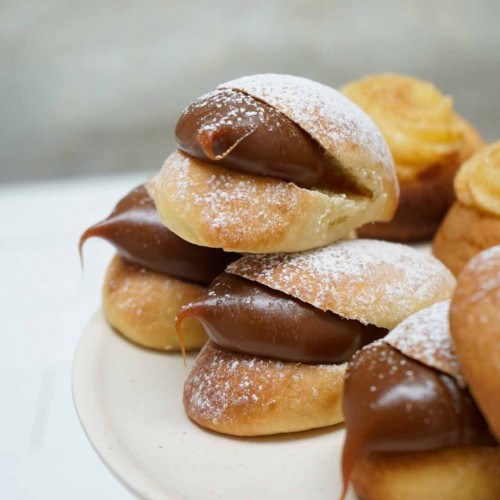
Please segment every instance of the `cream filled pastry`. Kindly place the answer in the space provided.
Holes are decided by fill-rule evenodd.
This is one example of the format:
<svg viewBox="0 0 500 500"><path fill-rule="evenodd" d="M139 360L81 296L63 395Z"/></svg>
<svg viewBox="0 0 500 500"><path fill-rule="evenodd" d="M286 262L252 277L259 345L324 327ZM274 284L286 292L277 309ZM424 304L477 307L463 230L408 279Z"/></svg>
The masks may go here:
<svg viewBox="0 0 500 500"><path fill-rule="evenodd" d="M207 294L184 307L177 317L180 323L185 317L197 318L205 328L210 338L221 347L233 351L291 361L311 363L342 363L349 359L360 347L387 334L387 329L365 324L358 321L346 319L329 311L324 311L284 293L253 281L228 273L223 273L210 285Z"/></svg>
<svg viewBox="0 0 500 500"><path fill-rule="evenodd" d="M149 186L163 223L182 238L195 244L248 253L292 252L322 246L346 236L350 231L369 221L389 220L393 214L398 200L398 188L391 156L386 143L375 125L362 111L333 89L303 78L270 74L246 77L220 85L218 89L201 97L186 108L177 123L176 136L179 149L168 158L160 173L150 182Z"/></svg>
<svg viewBox="0 0 500 500"><path fill-rule="evenodd" d="M404 321L382 340L374 342L355 354L347 369L343 402L346 421L346 436L342 461L344 488L350 480L357 494L366 500L427 499L495 499L500 495L500 449L485 420L466 386L465 381L449 330L449 301L444 301L416 313Z"/></svg>
<svg viewBox="0 0 500 500"><path fill-rule="evenodd" d="M214 280L205 293L181 309L175 321L182 337L185 319L196 319L203 325L210 341L202 350L185 384L184 403L188 416L200 425L219 432L237 435L260 435L296 431L335 424L342 421L341 396L346 363L359 348L381 337L411 313L450 296L454 286L454 278L436 259L405 246L370 240L355 240L339 242L323 248L295 254L271 254L248 255L230 264L224 273Z"/></svg>
<svg viewBox="0 0 500 500"><path fill-rule="evenodd" d="M500 244L500 141L484 148L462 165L455 179L454 186L457 199L448 213L437 233L433 242L433 254L439 259L452 271L454 275L458 275L466 263L475 255L485 249Z"/></svg>
<svg viewBox="0 0 500 500"><path fill-rule="evenodd" d="M103 289L103 309L110 324L126 337L145 347L166 350L179 350L179 344L174 325L174 318L180 307L203 293L204 287L239 255L226 253L219 249L212 249L193 245L181 239L161 224L154 203L144 186L139 186L126 195L107 218L86 230L80 240L80 253L87 238L100 237L111 243L118 252L108 268ZM197 322L191 321L186 327L186 349L200 348L207 338Z"/></svg>
<svg viewBox="0 0 500 500"><path fill-rule="evenodd" d="M460 165L485 144L474 128L455 112L452 98L444 95L432 84L409 76L393 74L372 75L348 84L340 91L358 105L374 120L387 141L394 159L396 171L400 187L400 201L395 215L391 222L370 224L359 230L359 236L387 239L397 241L410 241L431 239L454 200L453 179Z"/></svg>

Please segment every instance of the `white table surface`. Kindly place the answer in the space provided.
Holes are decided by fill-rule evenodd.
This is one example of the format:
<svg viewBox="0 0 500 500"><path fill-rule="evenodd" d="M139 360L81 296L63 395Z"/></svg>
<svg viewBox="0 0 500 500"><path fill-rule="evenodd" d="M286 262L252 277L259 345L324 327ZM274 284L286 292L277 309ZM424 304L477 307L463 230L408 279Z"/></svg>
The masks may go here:
<svg viewBox="0 0 500 500"><path fill-rule="evenodd" d="M0 185L0 305L1 317L0 380L1 407L0 414L0 499L126 499L131 497L99 460L85 437L73 407L70 382L73 355L82 330L100 303L100 289L105 268L113 252L110 246L101 240L90 240L85 248L85 269L82 277L77 250L78 237L86 227L107 215L119 198L147 177L143 174L118 175L13 185Z"/></svg>

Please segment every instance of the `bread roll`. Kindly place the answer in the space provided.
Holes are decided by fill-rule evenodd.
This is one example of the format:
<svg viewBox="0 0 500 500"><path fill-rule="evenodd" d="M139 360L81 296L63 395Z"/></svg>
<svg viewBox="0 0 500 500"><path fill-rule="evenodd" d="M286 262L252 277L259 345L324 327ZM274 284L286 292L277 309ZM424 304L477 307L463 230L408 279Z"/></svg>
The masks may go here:
<svg viewBox="0 0 500 500"><path fill-rule="evenodd" d="M450 329L470 389L497 439L500 440L500 279L500 245L479 253L467 264L458 278L456 291L453 297L450 313Z"/></svg>
<svg viewBox="0 0 500 500"><path fill-rule="evenodd" d="M462 446L416 453L383 453L369 455L361 459L353 468L352 481L359 496L366 500L477 500L497 500L500 494L500 448L469 446Z"/></svg>
<svg viewBox="0 0 500 500"><path fill-rule="evenodd" d="M240 436L254 436L293 432L336 424L343 420L341 403L343 382L346 364L336 365L311 365L281 361L226 351L210 341L203 347L186 381L184 389L184 405L188 416L201 426L222 433Z"/></svg>
<svg viewBox="0 0 500 500"><path fill-rule="evenodd" d="M212 340L204 347L191 371L184 388L184 403L187 415L200 425L219 432L236 435L261 435L305 430L341 422L343 418L340 402L346 361L352 354L352 350L336 363L308 364L300 357L298 362L292 362L283 355L282 360L254 355L247 348L252 344L248 326L263 325L260 301L270 311L274 305L267 298L239 297L235 288L218 292L215 280L204 295L182 309L178 317L199 318ZM248 255L229 265L225 272L255 283L255 287L265 287L290 296L290 304L279 302L280 315L292 314L299 328L302 318L292 306L295 300L352 321L389 330L413 312L451 296L456 281L442 264L432 257L402 245L371 240L353 240L334 243L327 247L294 254L271 254ZM277 345L290 355L290 342L305 345L303 332L289 327L290 335L277 334L266 323L275 353ZM316 331L306 330L305 334L316 345L308 345L304 348L308 356L321 341ZM212 341L228 338L228 331L232 334L232 351L221 348ZM253 347L264 348L259 330L255 335ZM225 335L219 334L223 318ZM328 349L338 339L332 335ZM252 318L252 310L261 316ZM241 347L244 340L247 351ZM335 329L337 336L344 335Z"/></svg>
<svg viewBox="0 0 500 500"><path fill-rule="evenodd" d="M356 192L332 191L312 187L307 189L279 179L246 174L221 166L196 159L180 151L174 152L166 161L160 173L150 182L149 187L163 222L171 230L189 242L210 247L219 247L229 251L256 253L292 252L322 246L344 237L352 230L370 221L389 220L393 215L398 201L398 188L391 156L384 140L373 123L362 111L333 89L303 78L271 74L246 77L221 85L219 89L231 89L251 96L277 110L298 125L322 147L329 161L329 168L341 179L357 186Z"/></svg>
<svg viewBox="0 0 500 500"><path fill-rule="evenodd" d="M138 345L149 348L168 351L180 351L180 344L174 324L175 316L180 308L204 292L204 287L176 279L127 262L120 255L115 255L108 268L104 281L102 303L105 316L111 325L124 336ZM188 319L183 329L186 350L198 349L206 342L206 335L201 325L196 321Z"/></svg>
<svg viewBox="0 0 500 500"><path fill-rule="evenodd" d="M346 439L343 452L343 473L345 485L350 481L358 495L367 500L470 499L494 499L500 495L500 449L485 420L465 385L466 379L451 337L448 318L450 301L444 301L422 310L407 318L383 339L367 346L357 353L348 365L343 403L346 416Z"/></svg>

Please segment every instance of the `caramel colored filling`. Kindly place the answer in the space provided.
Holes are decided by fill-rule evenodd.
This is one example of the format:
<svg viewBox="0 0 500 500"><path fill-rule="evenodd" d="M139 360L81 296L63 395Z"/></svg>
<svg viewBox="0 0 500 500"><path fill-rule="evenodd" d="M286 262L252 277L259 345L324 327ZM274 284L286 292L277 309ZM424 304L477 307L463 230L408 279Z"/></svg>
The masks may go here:
<svg viewBox="0 0 500 500"><path fill-rule="evenodd" d="M301 187L322 189L334 192L350 193L371 196L364 189L357 185L309 134L283 114L267 104L239 91L225 89L212 92L203 96L188 106L181 116L176 127L176 138L179 148L186 153L198 159L248 174L271 177L294 183Z"/></svg>
<svg viewBox="0 0 500 500"><path fill-rule="evenodd" d="M91 237L100 237L112 244L120 255L129 261L147 268L182 280L205 285L210 283L216 276L222 272L229 263L239 258L239 254L227 253L219 249L197 246L183 240L172 232L161 223L154 203L144 186L139 186L121 199L112 212L107 218L86 230L80 238L80 252L87 239Z"/></svg>
<svg viewBox="0 0 500 500"><path fill-rule="evenodd" d="M344 488L347 486L352 469L358 459L371 452L416 452L462 445L497 446L496 442L468 390L461 388L453 377L425 365L406 356L396 349L381 341L358 352L353 358L347 370L344 391L344 412L346 420L346 438L344 446L342 464Z"/></svg>
<svg viewBox="0 0 500 500"><path fill-rule="evenodd" d="M231 351L240 352L291 361L310 363L342 363L348 360L358 349L374 340L385 336L388 330L371 325L365 325L355 320L348 320L328 311L323 311L284 293L235 275L223 272L210 286L204 295L182 308L177 318L178 327L186 317L194 317L202 323L210 339L222 347Z"/></svg>

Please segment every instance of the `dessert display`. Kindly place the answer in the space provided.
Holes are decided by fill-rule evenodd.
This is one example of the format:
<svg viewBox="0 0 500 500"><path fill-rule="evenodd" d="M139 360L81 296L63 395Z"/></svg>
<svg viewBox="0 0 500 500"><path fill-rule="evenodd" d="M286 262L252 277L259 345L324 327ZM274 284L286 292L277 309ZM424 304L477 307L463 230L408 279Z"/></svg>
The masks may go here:
<svg viewBox="0 0 500 500"><path fill-rule="evenodd" d="M391 155L386 142L370 118L356 106L335 90L307 79L286 75L265 74L245 77L220 85L216 90L202 96L186 108L177 123L176 136L179 149L168 157L161 171L148 185L163 224L180 237L194 244L245 253L295 252L323 246L346 236L354 229L368 222L391 220L398 202L398 186Z"/></svg>
<svg viewBox="0 0 500 500"><path fill-rule="evenodd" d="M104 282L102 304L105 316L111 325L127 338L142 346L162 350L179 350L180 346L174 323L174 318L181 306L200 296L213 278L223 271L228 264L240 255L227 253L221 250L195 246L181 239L161 224L153 201L144 186L139 186L126 195L107 218L86 230L80 238L80 254L87 239L93 237L103 238L116 248L117 253L109 265ZM206 340L205 332L196 321L190 320L185 329L185 349L195 349L201 347Z"/></svg>
<svg viewBox="0 0 500 500"><path fill-rule="evenodd" d="M343 420L341 401L346 363L359 348L381 337L412 313L451 296L455 283L453 276L439 261L407 246L374 240L346 240L322 248L299 253L247 255L229 265L224 272L212 282L205 293L181 309L176 320L181 338L184 333L184 321L197 320L203 325L210 340L202 349L186 381L184 389L184 406L189 417L201 426L226 434L250 436L298 431L335 424Z"/></svg>
<svg viewBox="0 0 500 500"><path fill-rule="evenodd" d="M347 369L343 402L346 419L346 437L343 451L342 468L345 492L349 480L359 496L366 500L421 499L465 499L492 500L500 497L500 447L466 385L466 381L476 388L473 379L465 379L449 330L449 301L444 301L416 313L404 321L382 340L372 343L355 354ZM496 387L496 395L500 389L500 378L491 378ZM483 372L482 380L488 379L491 374ZM499 316L493 319L498 331ZM475 331L469 331L470 336L475 336Z"/></svg>
<svg viewBox="0 0 500 500"><path fill-rule="evenodd" d="M500 141L482 149L462 166L456 176L454 185L457 199L450 210L439 229L433 241L433 254L443 262L457 276L466 263L475 255L485 249L500 244Z"/></svg>
<svg viewBox="0 0 500 500"><path fill-rule="evenodd" d="M180 116L175 131L177 146L157 175L122 198L108 217L86 230L80 238L80 256L87 239L99 236L117 249L104 279L102 307L109 325L139 346L165 351L185 351L201 348L182 389L186 416L203 428L233 436L261 436L309 430L346 422L346 437L342 457L343 496L350 483L363 500L464 499L490 500L500 498L500 160L500 142L486 147L477 131L453 109L453 101L428 82L395 74L373 75L347 85L339 92L311 80L287 75L265 74L240 78L220 85L191 103ZM353 239L357 236L407 242L433 238L433 256L405 245L372 239ZM170 371L179 387L162 400L178 407L183 372Z"/></svg>
<svg viewBox="0 0 500 500"><path fill-rule="evenodd" d="M444 95L432 84L412 77L394 74L380 74L366 77L342 87L341 92L359 106L373 119L387 141L393 156L400 189L400 202L394 218L389 222L377 222L358 229L359 236L397 241L416 241L431 239L455 198L452 185L455 174L460 165L485 144L475 129L454 111L452 98Z"/></svg>
<svg viewBox="0 0 500 500"><path fill-rule="evenodd" d="M500 246L495 246L478 254L467 264L458 279L450 310L450 331L458 352L465 376L470 385L471 392L496 438L500 441L500 274Z"/></svg>

